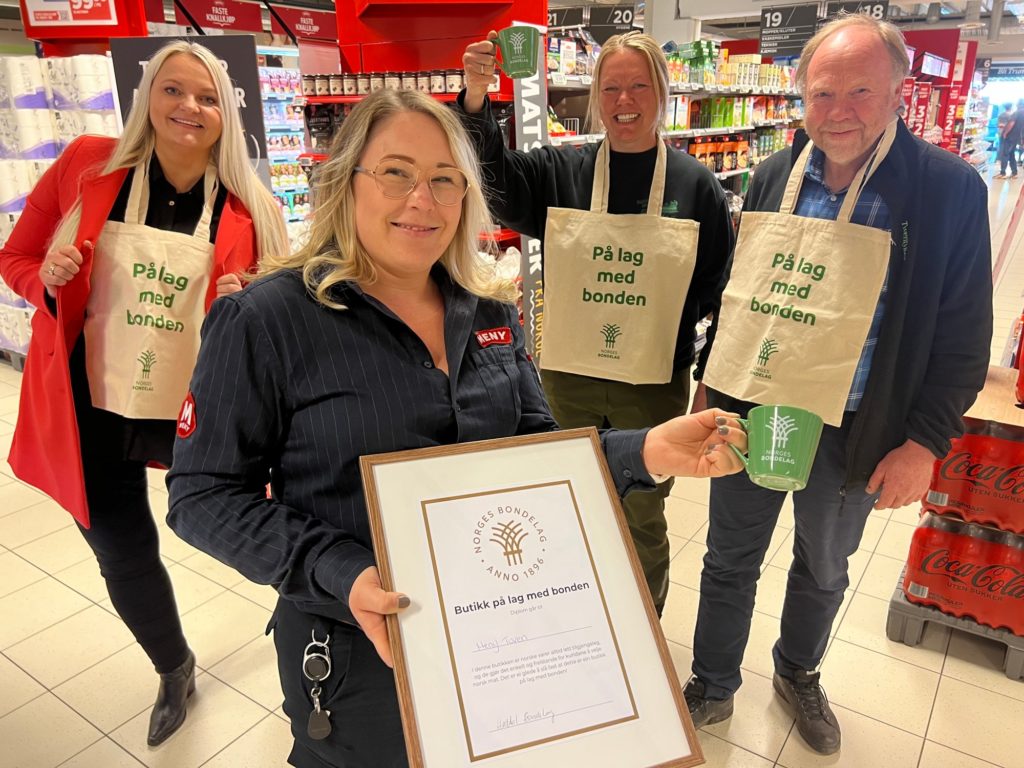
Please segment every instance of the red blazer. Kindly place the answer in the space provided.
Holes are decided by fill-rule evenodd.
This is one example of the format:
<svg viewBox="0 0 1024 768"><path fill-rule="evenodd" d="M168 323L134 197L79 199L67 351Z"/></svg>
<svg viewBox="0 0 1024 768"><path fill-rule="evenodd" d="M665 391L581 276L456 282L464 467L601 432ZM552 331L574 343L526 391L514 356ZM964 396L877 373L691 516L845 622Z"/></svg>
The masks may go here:
<svg viewBox="0 0 1024 768"><path fill-rule="evenodd" d="M37 308L32 321L32 336L23 375L18 418L8 461L17 477L49 495L87 528L89 520L78 432L69 372L69 357L81 333L90 289L91 255L85 254L80 273L57 293L57 316L48 309L38 272L58 223L82 195L82 218L74 243L81 251L84 240L96 242L127 174L127 169L101 177L100 172L113 151L116 139L84 135L71 144L42 178L27 199L26 208L0 255L0 274L7 285ZM229 193L221 215L214 249L214 264L206 300L207 311L216 296L215 280L224 274L250 271L256 264L257 250L254 225L240 201Z"/></svg>

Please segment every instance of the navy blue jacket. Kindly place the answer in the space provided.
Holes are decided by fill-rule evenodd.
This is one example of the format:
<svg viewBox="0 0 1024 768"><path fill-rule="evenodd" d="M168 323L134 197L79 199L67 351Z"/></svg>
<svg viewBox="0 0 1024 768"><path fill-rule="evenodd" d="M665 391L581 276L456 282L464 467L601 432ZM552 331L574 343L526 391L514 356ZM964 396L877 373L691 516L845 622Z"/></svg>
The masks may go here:
<svg viewBox="0 0 1024 768"><path fill-rule="evenodd" d="M340 283L332 297L348 309L327 309L309 295L298 271L280 271L214 303L203 328L203 341L190 389L195 405L195 430L177 439L168 484L170 495L168 524L182 538L234 568L256 583L270 584L304 611L355 624L346 603L353 581L375 561L359 466L362 455L556 430L535 369L525 354L523 335L514 306L475 297L452 282L443 268L433 273L445 298L444 328L449 374L436 369L426 345L396 315L353 283ZM601 437L619 493L654 487L640 457L646 431L607 431Z"/></svg>

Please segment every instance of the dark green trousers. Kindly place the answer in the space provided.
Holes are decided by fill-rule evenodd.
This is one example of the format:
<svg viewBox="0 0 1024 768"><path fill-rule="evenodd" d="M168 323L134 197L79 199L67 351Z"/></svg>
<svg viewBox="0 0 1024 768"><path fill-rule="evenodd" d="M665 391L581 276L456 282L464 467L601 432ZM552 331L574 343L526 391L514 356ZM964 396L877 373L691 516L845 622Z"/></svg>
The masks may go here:
<svg viewBox="0 0 1024 768"><path fill-rule="evenodd" d="M678 371L669 383L653 385L635 385L554 371L544 370L542 374L543 384L554 418L563 429L593 426L599 428L636 429L654 426L686 412L689 398L689 370ZM651 492L634 492L625 497L623 506L631 534L655 606L660 616L667 597L669 581L669 545L664 507L672 486L671 478Z"/></svg>

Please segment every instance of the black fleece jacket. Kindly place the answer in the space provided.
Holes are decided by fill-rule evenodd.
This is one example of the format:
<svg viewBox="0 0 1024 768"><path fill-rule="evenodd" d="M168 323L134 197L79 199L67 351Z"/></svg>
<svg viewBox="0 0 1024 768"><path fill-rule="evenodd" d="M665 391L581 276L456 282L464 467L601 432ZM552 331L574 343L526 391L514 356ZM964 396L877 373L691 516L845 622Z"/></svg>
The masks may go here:
<svg viewBox="0 0 1024 768"><path fill-rule="evenodd" d="M910 438L942 458L949 451L951 439L964 433L962 417L985 384L992 331L991 251L986 186L976 171L956 155L915 138L901 121L892 149L872 178L872 186L888 205L892 227L889 286L884 317L864 396L853 421L847 452L847 486L865 485L881 458ZM809 138L800 130L793 147L774 154L757 169L743 209L778 212L790 171ZM709 389L708 404L745 413L752 405Z"/></svg>
<svg viewBox="0 0 1024 768"><path fill-rule="evenodd" d="M506 147L499 127L491 111L489 99L480 113L468 114L462 108L464 90L459 96L457 113L470 133L479 155L489 205L493 216L505 226L527 236L543 240L549 206L589 210L598 144L559 148L547 146L525 152L510 150ZM700 225L696 264L682 311L673 364L674 373L687 368L694 362L695 325L700 319L719 311L725 271L736 240L723 190L712 173L687 154L668 148L663 216L697 221ZM623 182L612 167L609 183L611 197L636 201L633 210L617 210L610 204L609 213L641 213L645 211L653 173L652 165L645 179L629 174L638 183L635 193L630 194L617 187ZM693 376L700 379L707 356L703 350Z"/></svg>

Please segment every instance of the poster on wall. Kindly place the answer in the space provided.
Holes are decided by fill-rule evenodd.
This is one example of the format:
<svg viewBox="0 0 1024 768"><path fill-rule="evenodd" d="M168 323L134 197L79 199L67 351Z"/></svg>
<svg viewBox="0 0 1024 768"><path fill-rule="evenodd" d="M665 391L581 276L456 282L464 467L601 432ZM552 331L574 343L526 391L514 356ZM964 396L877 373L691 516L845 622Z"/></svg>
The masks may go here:
<svg viewBox="0 0 1024 768"><path fill-rule="evenodd" d="M234 85L250 159L260 179L270 188L269 162L266 156L266 136L260 91L255 38L251 34L195 37L154 37L111 39L110 44L118 102L122 118L126 116L134 100L135 89L151 56L164 45L175 40L197 43L209 48L218 58Z"/></svg>
<svg viewBox="0 0 1024 768"><path fill-rule="evenodd" d="M114 25L118 23L116 10L111 0L23 0L27 23L33 26L58 26L62 27L75 26Z"/></svg>

